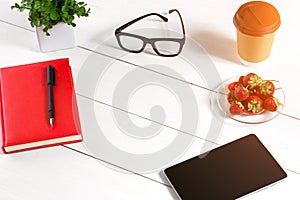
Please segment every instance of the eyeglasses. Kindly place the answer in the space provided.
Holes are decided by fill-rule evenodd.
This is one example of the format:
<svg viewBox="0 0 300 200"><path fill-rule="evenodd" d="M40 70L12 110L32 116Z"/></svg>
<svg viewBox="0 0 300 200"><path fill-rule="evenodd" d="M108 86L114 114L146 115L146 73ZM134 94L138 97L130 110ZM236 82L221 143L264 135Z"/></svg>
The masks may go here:
<svg viewBox="0 0 300 200"><path fill-rule="evenodd" d="M138 35L133 34L124 32L121 31L140 20L146 17L150 16L155 15L161 18L164 22L168 22L167 18L157 13L151 13L144 15L129 22L120 27L115 30L115 35L117 39L119 45L123 50L134 53L139 53L143 51L145 47L148 43L152 46L153 50L160 56L169 57L177 56L182 50L183 46L185 42L185 31L182 18L178 10L177 9L173 9L169 11L169 15L175 11L179 16L181 23L182 28L183 38L149 38Z"/></svg>

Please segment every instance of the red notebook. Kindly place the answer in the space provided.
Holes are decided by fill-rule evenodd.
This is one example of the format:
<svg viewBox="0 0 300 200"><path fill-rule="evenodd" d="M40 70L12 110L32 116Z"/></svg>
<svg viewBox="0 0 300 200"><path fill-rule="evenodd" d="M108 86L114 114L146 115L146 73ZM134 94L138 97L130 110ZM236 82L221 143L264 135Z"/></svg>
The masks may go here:
<svg viewBox="0 0 300 200"><path fill-rule="evenodd" d="M12 67L0 68L0 111L2 142L2 149L4 153L10 153L38 148L82 141L82 137L79 117L71 69L69 65L68 59L58 59L49 61L30 64ZM47 68L50 64L55 70L55 85L53 86L54 118L54 124L52 128L49 123L48 101Z"/></svg>

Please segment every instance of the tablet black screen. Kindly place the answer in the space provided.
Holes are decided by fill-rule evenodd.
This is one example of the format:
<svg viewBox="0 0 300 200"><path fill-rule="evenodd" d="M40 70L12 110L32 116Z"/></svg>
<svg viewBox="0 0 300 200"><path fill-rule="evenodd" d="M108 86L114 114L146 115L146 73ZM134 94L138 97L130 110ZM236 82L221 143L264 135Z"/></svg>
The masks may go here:
<svg viewBox="0 0 300 200"><path fill-rule="evenodd" d="M202 156L198 156L168 168L163 171L182 200L198 200L207 199L211 200L216 199L235 199L275 182L286 177L287 175L268 151L254 134L252 134L217 148Z"/></svg>

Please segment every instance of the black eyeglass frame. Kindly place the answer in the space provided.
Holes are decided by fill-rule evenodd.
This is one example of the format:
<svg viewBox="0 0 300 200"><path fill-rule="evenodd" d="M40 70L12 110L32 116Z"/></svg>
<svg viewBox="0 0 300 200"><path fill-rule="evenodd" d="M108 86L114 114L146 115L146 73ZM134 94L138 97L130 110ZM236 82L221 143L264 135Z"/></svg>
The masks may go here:
<svg viewBox="0 0 300 200"><path fill-rule="evenodd" d="M161 18L164 22L168 22L168 18L165 17L157 13L150 13L137 18L123 25L115 30L115 35L117 39L119 45L123 50L134 53L138 53L142 52L147 44L150 44L155 52L160 56L169 57L173 57L178 55L181 53L183 46L185 42L185 30L182 18L178 10L176 9L171 9L173 10L169 10L169 14L170 14L175 11L179 16L181 23L183 38L149 38L138 35L137 35L130 33L123 32L121 31L140 20L149 16L155 15ZM155 44L158 41L167 41L176 42L180 44L179 49L177 53L173 54L164 54L158 51ZM132 50L127 48L122 45L120 38L121 35L137 38L143 41L143 44L140 50Z"/></svg>

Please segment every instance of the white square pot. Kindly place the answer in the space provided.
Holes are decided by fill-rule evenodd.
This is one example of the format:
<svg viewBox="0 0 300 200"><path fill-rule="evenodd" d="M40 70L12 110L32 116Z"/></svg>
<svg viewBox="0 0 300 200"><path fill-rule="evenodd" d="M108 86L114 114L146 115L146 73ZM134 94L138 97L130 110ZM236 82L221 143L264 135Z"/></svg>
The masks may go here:
<svg viewBox="0 0 300 200"><path fill-rule="evenodd" d="M49 29L50 36L46 36L45 32L43 32L43 27L36 27L36 32L39 45L41 51L44 52L55 51L59 50L72 48L76 47L76 43L74 30L73 27L61 22L59 23L52 27L54 28Z"/></svg>

